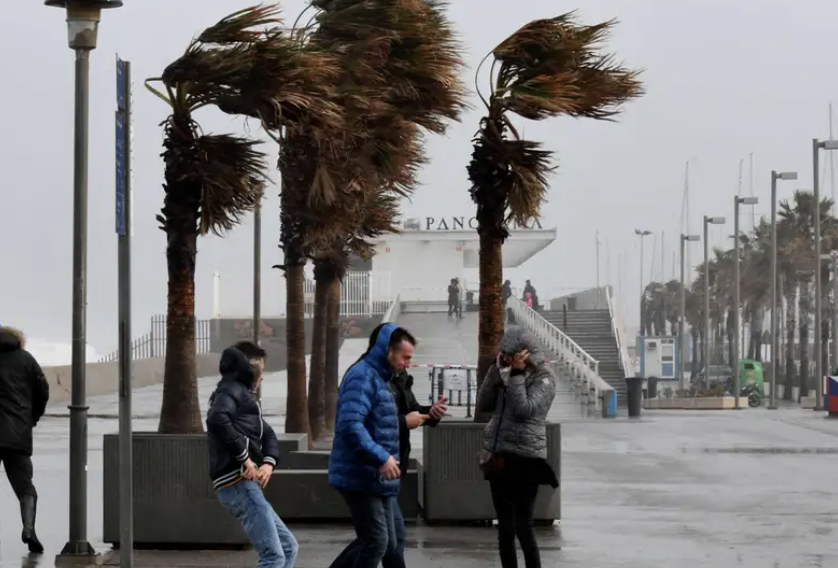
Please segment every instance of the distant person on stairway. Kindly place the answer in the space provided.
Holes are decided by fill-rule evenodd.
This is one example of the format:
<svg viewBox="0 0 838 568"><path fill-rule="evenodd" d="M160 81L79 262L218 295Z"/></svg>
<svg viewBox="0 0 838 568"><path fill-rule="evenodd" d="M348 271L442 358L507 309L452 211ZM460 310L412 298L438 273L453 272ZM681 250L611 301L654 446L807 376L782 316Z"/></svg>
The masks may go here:
<svg viewBox="0 0 838 568"><path fill-rule="evenodd" d="M334 440L329 462L328 483L341 493L349 508L357 538L331 563L331 568L376 568L387 556L388 568L404 568L404 556L399 553L395 522L398 496L401 482L399 416L390 384L394 374L402 371L410 364L417 341L409 332L389 322L376 328L370 339L371 348L346 372L341 383L338 398Z"/></svg>
<svg viewBox="0 0 838 568"><path fill-rule="evenodd" d="M0 326L0 461L4 467L10 484L19 502L23 528L21 538L32 553L43 553L44 549L36 534L35 527L38 495L33 483L33 467L31 458L33 451L33 429L45 412L49 397L49 385L36 359L27 351L24 334L17 329Z"/></svg>
<svg viewBox="0 0 838 568"><path fill-rule="evenodd" d="M546 484L556 489L559 485L556 474L546 460L547 455L546 418L556 394L556 378L545 364L538 345L532 336L520 326L509 326L503 335L496 363L491 366L478 392L475 408L477 415L493 413L483 432L483 448L479 459L481 468L490 484L492 498L498 521L498 541L502 568L517 568L516 536L522 549L526 568L541 568L540 554L533 531L534 507L539 487Z"/></svg>
<svg viewBox="0 0 838 568"><path fill-rule="evenodd" d="M234 347L225 349L221 356L220 367L221 379L210 399L206 421L208 439L210 476L219 502L232 513L241 524L259 557L258 568L293 568L298 552L298 542L266 499L263 492L279 459L279 443L273 430L263 418L260 404L256 396L264 371L265 351L253 342L240 342Z"/></svg>
<svg viewBox="0 0 838 568"><path fill-rule="evenodd" d="M526 280L525 285L523 292L524 299L528 304L532 308L537 311L539 308L538 296L536 290L532 284L530 280Z"/></svg>
<svg viewBox="0 0 838 568"><path fill-rule="evenodd" d="M504 282L502 288L502 296L504 311L504 322L508 321L509 317L507 304L509 299L513 294L512 288L511 281L507 279Z"/></svg>

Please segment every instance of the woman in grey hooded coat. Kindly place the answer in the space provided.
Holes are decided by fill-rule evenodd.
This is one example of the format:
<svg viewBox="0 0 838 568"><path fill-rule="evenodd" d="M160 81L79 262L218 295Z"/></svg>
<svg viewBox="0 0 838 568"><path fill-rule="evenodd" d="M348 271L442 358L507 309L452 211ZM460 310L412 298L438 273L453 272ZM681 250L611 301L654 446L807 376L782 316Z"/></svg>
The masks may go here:
<svg viewBox="0 0 838 568"><path fill-rule="evenodd" d="M546 418L556 394L556 378L545 364L540 348L532 336L521 327L509 326L503 336L497 361L489 370L479 389L476 404L476 413L493 413L484 430L483 450L480 460L490 486L498 521L498 539L502 568L517 568L516 536L521 546L527 568L541 568L540 555L532 528L535 501L540 484L558 488L557 476L547 462Z"/></svg>

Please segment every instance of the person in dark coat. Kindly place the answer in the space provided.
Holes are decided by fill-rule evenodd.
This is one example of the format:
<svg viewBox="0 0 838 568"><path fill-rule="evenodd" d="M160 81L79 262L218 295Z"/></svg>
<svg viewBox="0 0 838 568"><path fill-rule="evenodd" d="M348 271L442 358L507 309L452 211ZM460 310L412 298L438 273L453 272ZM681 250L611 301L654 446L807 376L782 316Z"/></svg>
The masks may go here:
<svg viewBox="0 0 838 568"><path fill-rule="evenodd" d="M434 405L420 405L412 390L414 379L404 368L401 372L396 373L390 384L399 414L399 448L401 477L405 476L408 469L411 450L410 431L423 426L435 427L446 414L448 398L441 395ZM403 556L406 542L406 531L404 519L397 499L393 509L397 546L397 553ZM383 568L390 568L386 561Z"/></svg>
<svg viewBox="0 0 838 568"><path fill-rule="evenodd" d="M25 335L17 329L0 326L0 459L13 490L20 503L20 510L23 527L21 539L33 553L43 553L43 547L36 534L35 527L38 495L33 483L33 467L31 458L33 451L33 430L44 413L49 399L49 385L36 359L26 350Z"/></svg>
<svg viewBox="0 0 838 568"><path fill-rule="evenodd" d="M220 364L221 379L210 399L206 422L207 427L210 477L219 502L232 513L241 524L258 555L260 568L292 568L296 560L298 544L295 538L266 499L263 490L269 482L279 458L279 444L273 429L263 418L260 404L256 398L264 368L265 351L252 342L242 342L222 352Z"/></svg>
<svg viewBox="0 0 838 568"><path fill-rule="evenodd" d="M409 366L416 341L409 332L393 324L388 323L377 327L371 338L372 347L346 372L341 383L338 398L334 440L329 462L328 477L330 485L340 492L349 507L357 538L346 547L332 564L331 568L376 568L387 555L388 566L404 568L404 557L397 553L397 537L395 533L394 514L400 487L400 438L398 410L389 384L395 373Z"/></svg>

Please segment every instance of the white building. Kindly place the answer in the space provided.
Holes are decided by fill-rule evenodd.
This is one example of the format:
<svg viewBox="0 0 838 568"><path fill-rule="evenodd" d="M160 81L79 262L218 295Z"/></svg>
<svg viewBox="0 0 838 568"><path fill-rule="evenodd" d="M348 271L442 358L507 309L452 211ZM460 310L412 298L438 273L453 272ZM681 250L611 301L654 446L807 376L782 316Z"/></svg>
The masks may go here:
<svg viewBox="0 0 838 568"><path fill-rule="evenodd" d="M463 217L429 217L422 219L409 219L405 221L403 232L399 234L389 234L373 241L375 245L375 252L370 265L362 267L371 271L371 278L378 283L372 286L374 297L386 290L391 298L400 293L402 301L447 301L447 287L452 277L460 278L467 290L477 290L479 285L478 278L479 237L476 230L476 219ZM556 240L557 232L555 228L544 229L539 221L535 221L528 227L511 228L509 237L503 245L503 267L516 268Z"/></svg>

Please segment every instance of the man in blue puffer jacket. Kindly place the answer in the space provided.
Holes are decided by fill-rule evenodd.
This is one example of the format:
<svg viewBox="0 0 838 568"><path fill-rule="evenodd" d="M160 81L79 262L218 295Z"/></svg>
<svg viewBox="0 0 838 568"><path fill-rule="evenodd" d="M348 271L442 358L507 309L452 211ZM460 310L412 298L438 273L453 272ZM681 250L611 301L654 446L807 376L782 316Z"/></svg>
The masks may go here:
<svg viewBox="0 0 838 568"><path fill-rule="evenodd" d="M379 328L372 347L345 374L339 390L334 442L329 464L329 483L342 494L349 507L357 537L333 563L330 568L376 568L385 556L399 555L387 563L404 565L404 557L396 553L397 548L393 511L400 487L398 410L388 383L395 373L409 366L416 342L409 332L393 324L385 324Z"/></svg>

